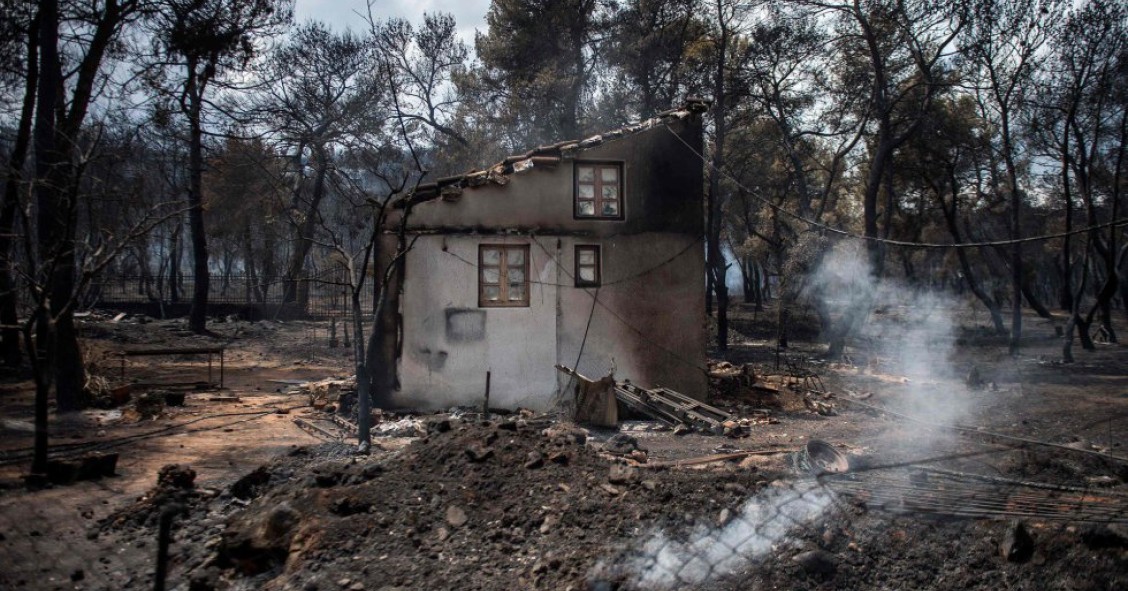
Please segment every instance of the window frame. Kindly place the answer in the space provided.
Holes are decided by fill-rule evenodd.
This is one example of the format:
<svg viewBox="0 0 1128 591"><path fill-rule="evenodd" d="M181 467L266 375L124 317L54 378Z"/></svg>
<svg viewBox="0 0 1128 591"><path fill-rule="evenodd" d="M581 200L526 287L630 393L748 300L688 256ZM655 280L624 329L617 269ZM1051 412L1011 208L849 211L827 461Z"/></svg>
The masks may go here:
<svg viewBox="0 0 1128 591"><path fill-rule="evenodd" d="M585 244L576 244L574 247L574 279L575 287L599 287L602 283L602 268L601 245ZM581 265L580 258L581 251L592 251L595 256L595 263L592 265ZM592 281L583 280L581 276L581 267L593 267L595 279Z"/></svg>
<svg viewBox="0 0 1128 591"><path fill-rule="evenodd" d="M594 161L578 160L573 162L573 217L577 220L620 221L625 219L625 196L624 163L620 161ZM602 215L604 199L602 195L605 184L602 178L602 169L612 168L616 170L616 185L618 198L610 201L616 201L618 205L618 211L616 215ZM593 182L589 183L580 181L580 170L584 167L592 167L595 171ZM580 210L581 201L592 201L595 215L581 215ZM593 197L588 199L580 197L580 185L589 185L593 187Z"/></svg>
<svg viewBox="0 0 1128 591"><path fill-rule="evenodd" d="M479 244L478 253L477 281L478 287L478 306L482 308L507 308L530 307L530 282L529 278L530 258L530 249L528 244ZM508 296L511 283L508 279L509 263L509 251L521 251L523 255L522 263L524 294L521 300L510 300ZM499 260L497 265L489 265L485 263L484 253L494 248L500 252ZM483 281L484 270L493 268L498 269L498 284L492 284ZM499 300L490 300L485 297L485 287L497 285L499 289Z"/></svg>

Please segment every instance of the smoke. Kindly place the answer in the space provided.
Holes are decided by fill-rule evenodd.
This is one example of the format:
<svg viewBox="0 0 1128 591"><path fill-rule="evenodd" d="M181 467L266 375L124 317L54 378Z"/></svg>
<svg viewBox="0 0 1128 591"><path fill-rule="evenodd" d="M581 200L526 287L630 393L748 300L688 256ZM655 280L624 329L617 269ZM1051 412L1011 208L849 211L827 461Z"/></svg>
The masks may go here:
<svg viewBox="0 0 1128 591"><path fill-rule="evenodd" d="M881 383L878 404L935 424L957 424L969 415L969 402L966 396L953 360L958 302L948 294L923 289L896 279L875 279L864 250L856 245L840 245L824 257L807 282L808 293L835 322L855 318L848 354L853 363L864 368L857 380ZM742 569L754 561L785 548L798 538L795 530L821 517L830 507L835 496L816 482L801 480L784 487L771 487L746 500L733 518L715 527L698 526L682 537L663 531L649 533L628 557L610 570L604 563L596 567L595 577L610 575L628 583L628 588L661 590L693 586ZM941 441L944 432L913 428L907 442L904 433L888 432L889 437L899 437L898 453L929 454Z"/></svg>
<svg viewBox="0 0 1128 591"><path fill-rule="evenodd" d="M610 570L604 565L598 565L595 572L618 578L626 578L627 588L655 590L673 589L700 584L716 577L732 573L786 544L794 531L822 515L833 500L831 493L813 481L808 481L785 487L770 487L748 499L727 523L716 527L698 526L684 539L675 539L663 531L651 533L638 550L617 568Z"/></svg>
<svg viewBox="0 0 1128 591"><path fill-rule="evenodd" d="M891 384L881 402L898 411L933 423L952 424L960 422L969 415L969 402L958 379L959 371L953 359L957 324L955 315L962 305L949 294L908 284L896 278L875 279L863 250L858 245L840 245L823 260L812 279L812 293L832 318L842 318L854 311L859 311L861 322L851 340L850 360L872 376L884 378L884 384ZM934 441L926 439L913 442L917 449L931 445Z"/></svg>

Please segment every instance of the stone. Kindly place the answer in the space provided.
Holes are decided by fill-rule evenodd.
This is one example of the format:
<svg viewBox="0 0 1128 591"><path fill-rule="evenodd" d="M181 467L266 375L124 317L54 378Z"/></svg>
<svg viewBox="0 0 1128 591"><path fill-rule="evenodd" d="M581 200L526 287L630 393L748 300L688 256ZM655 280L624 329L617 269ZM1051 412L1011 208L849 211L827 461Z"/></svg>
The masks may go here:
<svg viewBox="0 0 1128 591"><path fill-rule="evenodd" d="M639 444L637 439L627 434L619 433L609 438L603 447L606 452L617 455L627 455L638 450L645 450Z"/></svg>
<svg viewBox="0 0 1128 591"><path fill-rule="evenodd" d="M442 433L447 432L451 430L451 423L449 418L441 417L427 419L424 423L427 434Z"/></svg>
<svg viewBox="0 0 1128 591"><path fill-rule="evenodd" d="M464 510L457 506L451 505L446 509L445 518L446 522L451 526L455 528L463 527L468 521L468 517Z"/></svg>
<svg viewBox="0 0 1128 591"><path fill-rule="evenodd" d="M1124 548L1128 548L1128 527L1116 524L1091 524L1086 526L1081 530L1080 535L1082 542L1092 549Z"/></svg>
<svg viewBox="0 0 1128 591"><path fill-rule="evenodd" d="M540 526L539 531L542 534L548 534L559 523L560 519L558 515L550 514L545 516L544 520Z"/></svg>
<svg viewBox="0 0 1128 591"><path fill-rule="evenodd" d="M299 514L287 502L282 502L273 508L268 514L264 523L263 532L263 537L270 542L277 542L286 536L300 520Z"/></svg>
<svg viewBox="0 0 1128 591"><path fill-rule="evenodd" d="M544 455L537 451L530 451L527 456L526 462L524 464L524 468L529 469L536 469L541 468L544 464Z"/></svg>
<svg viewBox="0 0 1128 591"><path fill-rule="evenodd" d="M474 463L480 463L492 457L494 453L493 449L485 447L480 444L472 444L463 451L469 460Z"/></svg>
<svg viewBox="0 0 1128 591"><path fill-rule="evenodd" d="M1034 542L1022 521L1016 521L1011 524L999 548L1001 556L1011 562L1026 562L1032 557L1034 549Z"/></svg>
<svg viewBox="0 0 1128 591"><path fill-rule="evenodd" d="M564 446L569 445L585 445L587 438L587 432L583 429L578 427L562 424L557 424L542 431L542 435L551 441L555 444Z"/></svg>
<svg viewBox="0 0 1128 591"><path fill-rule="evenodd" d="M618 484L623 485L632 483L638 480L638 470L634 467L622 464L611 464L609 470L608 481L612 484Z"/></svg>
<svg viewBox="0 0 1128 591"><path fill-rule="evenodd" d="M654 480L648 480L650 479L641 481L642 487L649 491L655 491L658 487L658 482Z"/></svg>
<svg viewBox="0 0 1128 591"><path fill-rule="evenodd" d="M838 564L837 558L832 554L823 550L811 550L795 555L792 559L801 569L810 574L828 575L832 575L837 572Z"/></svg>

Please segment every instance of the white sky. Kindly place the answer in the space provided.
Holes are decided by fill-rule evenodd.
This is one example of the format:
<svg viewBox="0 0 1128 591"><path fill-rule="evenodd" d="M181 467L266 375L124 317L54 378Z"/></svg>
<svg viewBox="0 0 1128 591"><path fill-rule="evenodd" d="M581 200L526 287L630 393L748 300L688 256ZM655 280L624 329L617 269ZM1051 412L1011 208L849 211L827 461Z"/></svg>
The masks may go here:
<svg viewBox="0 0 1128 591"><path fill-rule="evenodd" d="M404 18L414 24L421 23L423 13L445 12L454 16L460 35L465 42L472 44L475 30L486 31L485 17L490 0L374 0L373 13L379 20L395 17ZM294 14L296 23L312 20L319 20L338 30L350 28L355 32L362 32L367 26L363 16L367 14L367 0L296 0Z"/></svg>

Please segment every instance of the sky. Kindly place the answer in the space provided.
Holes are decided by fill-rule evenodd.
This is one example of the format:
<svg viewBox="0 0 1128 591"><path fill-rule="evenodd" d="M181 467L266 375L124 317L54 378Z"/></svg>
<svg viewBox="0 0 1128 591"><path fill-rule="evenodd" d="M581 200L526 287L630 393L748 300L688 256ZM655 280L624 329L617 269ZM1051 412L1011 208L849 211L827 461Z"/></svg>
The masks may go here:
<svg viewBox="0 0 1128 591"><path fill-rule="evenodd" d="M395 17L404 18L414 24L421 22L423 13L445 12L454 15L462 40L472 44L475 30L486 31L485 16L490 4L490 0L374 0L373 13L378 18L385 19ZM367 14L367 0L295 0L295 22L299 23L311 20L320 20L339 30L350 28L357 33L363 31L367 26L363 16Z"/></svg>

